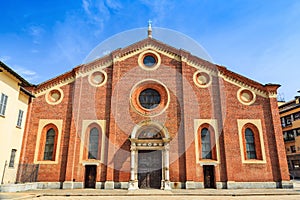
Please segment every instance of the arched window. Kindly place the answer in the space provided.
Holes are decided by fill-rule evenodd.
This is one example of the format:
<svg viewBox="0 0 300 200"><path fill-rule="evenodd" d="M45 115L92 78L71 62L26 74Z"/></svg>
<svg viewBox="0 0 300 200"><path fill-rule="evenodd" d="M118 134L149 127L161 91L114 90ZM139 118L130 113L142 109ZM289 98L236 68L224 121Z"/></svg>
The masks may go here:
<svg viewBox="0 0 300 200"><path fill-rule="evenodd" d="M51 128L47 131L46 136L46 138L44 151L44 155L43 159L46 160L54 160L55 146L54 148L55 142L55 136L56 134L54 129L52 128Z"/></svg>
<svg viewBox="0 0 300 200"><path fill-rule="evenodd" d="M253 131L249 128L246 128L245 133L246 150L246 153L247 159L257 159L256 152L255 144L255 140Z"/></svg>
<svg viewBox="0 0 300 200"><path fill-rule="evenodd" d="M90 131L89 138L88 155L88 159L97 159L98 157L98 153L99 137L99 133L98 129L94 127Z"/></svg>
<svg viewBox="0 0 300 200"><path fill-rule="evenodd" d="M202 154L202 159L212 159L212 154L211 143L211 139L210 130L209 132L208 128L203 128L201 131L201 138Z"/></svg>

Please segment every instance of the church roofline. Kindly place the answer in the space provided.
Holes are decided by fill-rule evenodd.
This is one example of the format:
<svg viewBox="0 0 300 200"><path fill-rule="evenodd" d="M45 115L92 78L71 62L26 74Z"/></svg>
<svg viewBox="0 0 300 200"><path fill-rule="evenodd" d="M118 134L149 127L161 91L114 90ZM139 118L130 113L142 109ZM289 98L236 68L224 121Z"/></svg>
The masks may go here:
<svg viewBox="0 0 300 200"><path fill-rule="evenodd" d="M67 72L56 77L39 84L35 88L35 92L41 91L70 79L75 78L77 73L84 73L93 69L99 66L107 65L108 66L112 65L115 59L118 59L139 51L147 47L151 47L156 48L169 54L177 55L178 57L182 59L182 62L190 62L196 65L203 66L213 71L217 70L227 78L232 79L236 82L241 82L249 86L261 91L265 93L275 93L276 95L276 90L281 86L277 84L262 84L253 80L229 70L226 67L215 64L203 59L193 55L189 52L183 49L178 49L153 38L148 37L142 40L123 48L119 48L113 51L109 54L88 63L80 65Z"/></svg>

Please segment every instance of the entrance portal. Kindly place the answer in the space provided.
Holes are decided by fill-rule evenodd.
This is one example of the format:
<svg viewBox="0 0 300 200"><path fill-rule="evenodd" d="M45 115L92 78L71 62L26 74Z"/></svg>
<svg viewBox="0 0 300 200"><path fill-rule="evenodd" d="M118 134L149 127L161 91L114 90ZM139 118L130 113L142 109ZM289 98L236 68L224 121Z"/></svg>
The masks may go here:
<svg viewBox="0 0 300 200"><path fill-rule="evenodd" d="M215 184L214 171L214 166L212 165L205 165L203 166L204 178L204 188L215 188Z"/></svg>
<svg viewBox="0 0 300 200"><path fill-rule="evenodd" d="M94 165L86 165L85 168L85 188L95 188L96 184L96 167L98 166Z"/></svg>
<svg viewBox="0 0 300 200"><path fill-rule="evenodd" d="M138 174L139 188L154 188L159 189L161 188L162 172L162 155L161 150L156 150L152 151L146 150L141 150L139 151L138 152Z"/></svg>

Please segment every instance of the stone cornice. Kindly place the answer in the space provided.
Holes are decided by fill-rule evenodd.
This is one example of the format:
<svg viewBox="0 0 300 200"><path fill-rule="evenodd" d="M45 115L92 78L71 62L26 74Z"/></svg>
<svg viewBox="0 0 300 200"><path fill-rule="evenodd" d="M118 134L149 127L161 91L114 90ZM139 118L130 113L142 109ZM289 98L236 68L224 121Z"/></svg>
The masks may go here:
<svg viewBox="0 0 300 200"><path fill-rule="evenodd" d="M257 94L264 97L276 97L276 90L278 85L271 84L263 85L259 83L233 72L222 66L216 65L197 57L193 55L189 52L182 49L177 49L152 38L147 38L122 49L118 49L103 57L89 63L80 65L76 67L72 70L63 74L38 85L33 89L34 94L45 93L43 92L51 88L61 86L73 82L77 78L86 76L90 72L96 69L104 69L113 65L114 63L122 61L126 59L142 52L146 50L150 49L176 60L180 62L184 62L188 65L196 69L201 70L205 70L213 74L213 75L222 77L225 80L233 84L243 87L247 88L253 91Z"/></svg>

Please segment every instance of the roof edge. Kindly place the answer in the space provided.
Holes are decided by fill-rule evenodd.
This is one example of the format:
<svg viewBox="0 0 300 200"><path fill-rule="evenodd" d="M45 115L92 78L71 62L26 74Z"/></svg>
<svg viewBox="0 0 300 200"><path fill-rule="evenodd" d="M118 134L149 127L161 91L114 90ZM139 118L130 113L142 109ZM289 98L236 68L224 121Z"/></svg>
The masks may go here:
<svg viewBox="0 0 300 200"><path fill-rule="evenodd" d="M21 82L20 85L22 86L29 87L27 86L32 86L34 85L30 83L17 73L12 69L6 65L6 64L1 61L0 62L0 66L5 70L16 78ZM4 71L0 69L0 72L2 72Z"/></svg>

